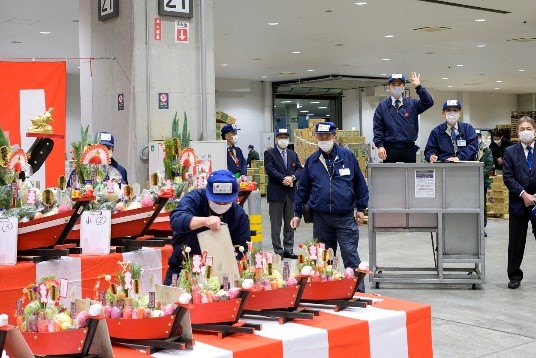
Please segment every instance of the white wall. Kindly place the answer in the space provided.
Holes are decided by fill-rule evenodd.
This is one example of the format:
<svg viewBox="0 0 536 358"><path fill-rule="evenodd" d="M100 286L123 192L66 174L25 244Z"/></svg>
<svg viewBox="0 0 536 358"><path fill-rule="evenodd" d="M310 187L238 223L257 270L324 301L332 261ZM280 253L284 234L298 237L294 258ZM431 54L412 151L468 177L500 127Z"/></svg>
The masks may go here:
<svg viewBox="0 0 536 358"><path fill-rule="evenodd" d="M263 126L262 86L262 82L242 80L216 79L216 111L221 111L236 118L236 123L240 131L238 131L239 143L236 145L243 150L245 156L247 157L247 148L249 144L254 145L255 149L259 152L260 144L260 133L264 131ZM218 135L217 139L221 139Z"/></svg>
<svg viewBox="0 0 536 358"><path fill-rule="evenodd" d="M80 139L81 117L80 81L80 75L67 75L66 84L66 150L68 155L72 148L71 143ZM66 159L70 159L69 154Z"/></svg>

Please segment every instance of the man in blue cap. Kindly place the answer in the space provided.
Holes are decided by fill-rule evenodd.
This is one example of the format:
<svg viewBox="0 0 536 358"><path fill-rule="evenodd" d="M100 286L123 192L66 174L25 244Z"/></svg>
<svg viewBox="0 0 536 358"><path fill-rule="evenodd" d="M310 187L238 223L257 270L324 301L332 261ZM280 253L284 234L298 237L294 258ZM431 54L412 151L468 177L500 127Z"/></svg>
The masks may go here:
<svg viewBox="0 0 536 358"><path fill-rule="evenodd" d="M118 163L113 157L114 145L114 137L111 133L107 132L101 132L96 135L101 144L105 146L108 150L111 157L111 161L109 169L108 167L107 179L117 179L122 184L128 184L127 172L125 168Z"/></svg>
<svg viewBox="0 0 536 358"><path fill-rule="evenodd" d="M438 161L471 161L476 160L478 149L478 140L476 132L470 123L461 123L459 120L462 114L462 105L460 101L456 100L448 100L444 102L442 114L446 121L434 128L430 133L425 150L425 160L432 163Z"/></svg>
<svg viewBox="0 0 536 358"><path fill-rule="evenodd" d="M237 180L229 170L219 170L214 172L208 177L206 189L193 190L182 198L175 209L170 213L170 223L173 230L173 237L172 241L173 251L168 261L169 265L164 284L171 285L174 273L178 276L182 268L183 258L182 250L185 245L191 248L190 255L202 255L197 235L200 232L208 230L218 231L223 223L227 224L230 232L232 243L236 248L237 260L241 259L242 253L238 250L240 246L244 247L244 253L248 251L247 243L250 239L250 231L249 218L243 209L237 204L238 190ZM210 253L215 256L218 253Z"/></svg>
<svg viewBox="0 0 536 358"><path fill-rule="evenodd" d="M419 99L404 98L403 95L405 88L405 77L401 74L392 74L389 78L388 83L391 96L378 104L373 119L373 141L377 148L378 156L385 163L393 163L397 162L416 163L416 149L415 142L418 136L419 130L419 115L428 109L433 106L434 102L431 96L424 87L420 84L420 75L412 71L410 81L415 88Z"/></svg>
<svg viewBox="0 0 536 358"><path fill-rule="evenodd" d="M297 259L297 256L293 253L294 239L294 230L289 226L294 213L295 185L300 178L302 170L302 166L299 160L297 153L288 149L289 139L288 129L284 128L282 129L276 129L275 135L276 143L276 147L269 149L264 152L264 161L266 174L268 175L267 196L271 228L272 245L275 253L285 258ZM282 223L283 223L283 247L281 244L281 240L280 236Z"/></svg>
<svg viewBox="0 0 536 358"><path fill-rule="evenodd" d="M240 130L235 124L228 124L221 128L221 138L227 141L227 169L232 172L239 181L246 181L247 167L247 163L242 151L240 148L236 146L238 139L237 131Z"/></svg>
<svg viewBox="0 0 536 358"><path fill-rule="evenodd" d="M350 150L334 144L337 137L335 124L331 122L317 123L315 132L319 149L307 158L297 188L294 212L294 217L291 222L291 227L295 228L299 227L303 210L303 204L307 204L313 212L313 230L319 242L325 243L326 249L332 248L336 253L338 243L341 250L341 254L344 266L357 269L361 261L357 250L359 238L358 224L362 223L364 218L364 211L367 207L369 197L366 183L355 156ZM358 291L364 292L364 285L361 281Z"/></svg>

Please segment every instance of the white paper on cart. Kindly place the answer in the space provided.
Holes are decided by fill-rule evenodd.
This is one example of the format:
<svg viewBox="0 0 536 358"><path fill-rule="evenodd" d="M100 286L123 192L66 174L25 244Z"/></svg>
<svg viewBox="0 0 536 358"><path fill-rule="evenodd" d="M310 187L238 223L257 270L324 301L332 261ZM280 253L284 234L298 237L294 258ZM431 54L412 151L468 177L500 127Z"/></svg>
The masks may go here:
<svg viewBox="0 0 536 358"><path fill-rule="evenodd" d="M81 245L83 255L106 255L110 253L111 227L111 210L101 210L97 211L83 211L80 222L80 247Z"/></svg>
<svg viewBox="0 0 536 358"><path fill-rule="evenodd" d="M17 261L17 251L18 229L18 222L17 218L10 217L8 218L0 218L0 265L15 265Z"/></svg>

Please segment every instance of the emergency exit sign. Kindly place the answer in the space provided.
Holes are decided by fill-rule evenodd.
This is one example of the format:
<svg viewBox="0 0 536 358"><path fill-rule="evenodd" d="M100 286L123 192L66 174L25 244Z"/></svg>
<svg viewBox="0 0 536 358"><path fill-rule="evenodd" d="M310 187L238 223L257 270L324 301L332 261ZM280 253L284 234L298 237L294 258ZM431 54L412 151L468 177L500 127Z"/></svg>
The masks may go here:
<svg viewBox="0 0 536 358"><path fill-rule="evenodd" d="M175 42L178 43L183 43L188 44L189 42L189 22L183 21L176 21L175 24Z"/></svg>

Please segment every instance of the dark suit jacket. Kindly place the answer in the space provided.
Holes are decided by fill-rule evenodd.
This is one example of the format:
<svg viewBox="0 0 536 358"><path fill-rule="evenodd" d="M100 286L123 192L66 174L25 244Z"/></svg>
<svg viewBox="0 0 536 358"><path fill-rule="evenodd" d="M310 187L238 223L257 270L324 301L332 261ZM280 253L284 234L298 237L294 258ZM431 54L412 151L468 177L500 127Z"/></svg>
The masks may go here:
<svg viewBox="0 0 536 358"><path fill-rule="evenodd" d="M264 161L265 171L268 176L267 195L267 201L285 201L286 196L290 194L290 198L294 201L295 190L303 168L295 151L287 149L287 167L285 167L282 156L278 148L276 147L264 151ZM282 184L284 177L293 175L296 177L293 187L289 187Z"/></svg>
<svg viewBox="0 0 536 358"><path fill-rule="evenodd" d="M228 170L232 172L233 174L240 173L240 175L247 175L247 164L242 151L239 147L233 146L237 155L233 157L230 147L227 148L227 166Z"/></svg>
<svg viewBox="0 0 536 358"><path fill-rule="evenodd" d="M533 159L533 165L531 170L529 171L524 150L523 145L519 143L505 149L503 168L503 177L505 184L509 190L509 213L516 215L523 215L527 212L523 199L519 197L520 193L524 190L533 196L536 192L536 159Z"/></svg>

